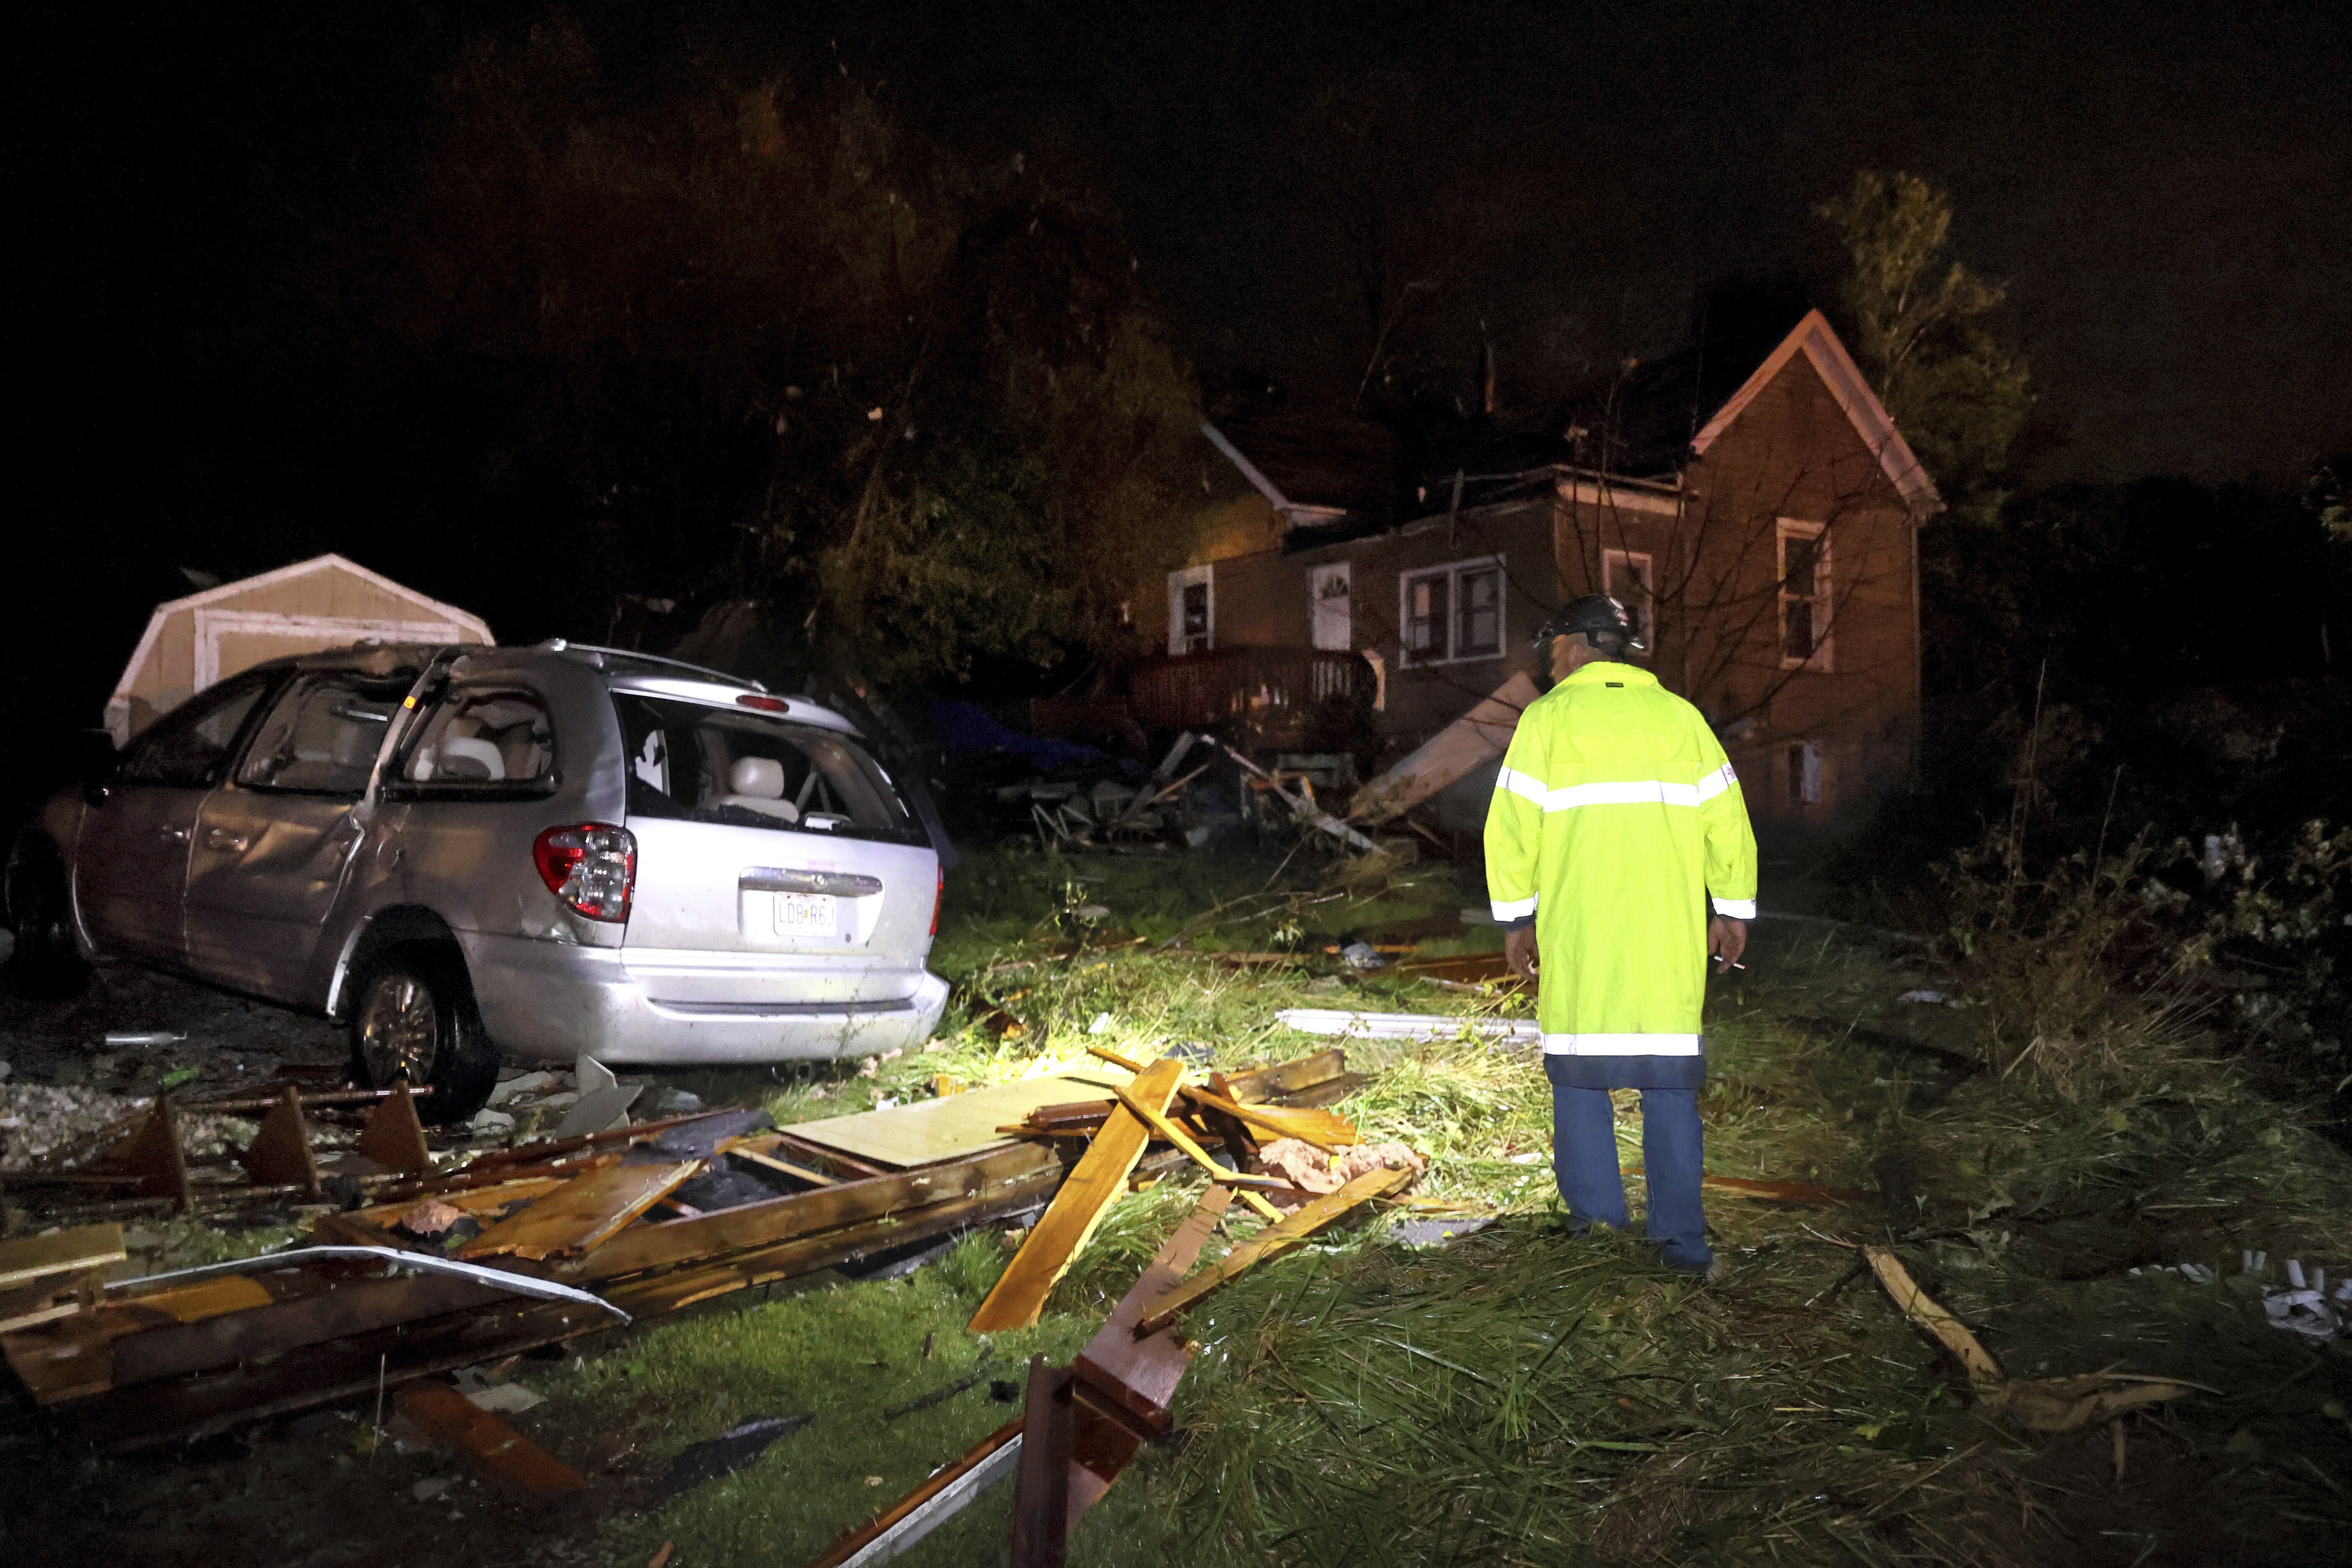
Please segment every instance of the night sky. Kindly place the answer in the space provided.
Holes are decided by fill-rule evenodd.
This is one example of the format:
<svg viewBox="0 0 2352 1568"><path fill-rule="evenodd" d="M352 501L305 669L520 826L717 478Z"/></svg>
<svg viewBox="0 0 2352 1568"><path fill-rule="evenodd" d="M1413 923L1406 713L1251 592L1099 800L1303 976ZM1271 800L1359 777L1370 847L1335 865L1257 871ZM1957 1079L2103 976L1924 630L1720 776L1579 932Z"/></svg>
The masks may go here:
<svg viewBox="0 0 2352 1568"><path fill-rule="evenodd" d="M1864 167L1910 169L1951 191L1958 256L2011 289L2003 327L2030 354L2042 397L2030 478L2114 479L2159 472L2292 482L2311 459L2352 440L2352 25L2338 4L2106 7L1696 4L1670 5L577 6L615 88L646 92L705 61L743 72L838 62L880 88L896 109L981 155L1019 150L1114 205L1206 384L1270 376L1304 406L1350 397L1380 317L1412 300L1391 347L1468 378L1482 332L1496 347L1506 399L1530 403L1626 355L1665 353L1688 331L1696 288L1729 273L1782 273L1822 293L1837 267L1811 209ZM226 21L175 9L52 8L18 60L26 116L15 162L25 238L19 359L50 392L29 433L84 505L218 513L241 480L215 469L237 379L265 363L287 291L336 269L331 235L394 199L430 127L430 85L469 30L543 14L540 6L247 7Z"/></svg>

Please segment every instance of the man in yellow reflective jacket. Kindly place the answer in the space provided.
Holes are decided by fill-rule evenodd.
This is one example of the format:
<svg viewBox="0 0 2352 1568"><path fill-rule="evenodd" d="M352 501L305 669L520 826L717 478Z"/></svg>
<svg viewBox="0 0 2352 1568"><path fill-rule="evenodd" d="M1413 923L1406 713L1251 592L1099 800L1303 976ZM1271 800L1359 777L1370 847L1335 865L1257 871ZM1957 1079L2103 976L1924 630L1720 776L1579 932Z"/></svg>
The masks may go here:
<svg viewBox="0 0 2352 1568"><path fill-rule="evenodd" d="M1554 1092L1554 1171L1574 1229L1628 1223L1609 1090L1642 1090L1649 1238L1668 1268L1705 1275L1714 1268L1700 1204L1702 1150L1696 1097L1706 1072L1701 1022L1709 955L1723 969L1739 963L1756 903L1757 853L1741 791L1722 748L1699 711L1623 657L1640 647L1623 606L1601 595L1574 600L1537 634L1538 657L1549 656L1555 686L1523 712L1498 778L1484 834L1489 891L1512 967L1538 985L1545 1064Z"/></svg>

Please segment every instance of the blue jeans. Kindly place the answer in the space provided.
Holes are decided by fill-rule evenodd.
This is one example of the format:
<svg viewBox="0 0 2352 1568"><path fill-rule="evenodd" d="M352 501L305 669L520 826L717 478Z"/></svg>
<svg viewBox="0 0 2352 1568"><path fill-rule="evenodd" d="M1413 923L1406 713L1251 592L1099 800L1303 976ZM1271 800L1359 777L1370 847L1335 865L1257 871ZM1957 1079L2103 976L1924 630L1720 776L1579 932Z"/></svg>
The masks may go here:
<svg viewBox="0 0 2352 1568"><path fill-rule="evenodd" d="M1700 1198L1703 1167L1702 1130L1694 1089L1642 1089L1644 1168L1649 1201L1646 1233L1669 1268L1702 1272L1712 1263ZM1628 1225L1627 1205L1615 1142L1613 1109L1607 1090L1563 1086L1554 1082L1554 1172L1572 1226L1580 1230L1597 1224L1621 1229Z"/></svg>

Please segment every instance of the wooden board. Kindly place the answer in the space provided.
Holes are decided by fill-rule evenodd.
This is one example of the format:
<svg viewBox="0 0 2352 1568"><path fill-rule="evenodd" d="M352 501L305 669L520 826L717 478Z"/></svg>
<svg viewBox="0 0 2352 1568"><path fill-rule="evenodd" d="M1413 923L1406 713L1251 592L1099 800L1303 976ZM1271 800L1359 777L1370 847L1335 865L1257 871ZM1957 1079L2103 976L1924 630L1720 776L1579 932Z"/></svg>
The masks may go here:
<svg viewBox="0 0 2352 1568"><path fill-rule="evenodd" d="M1065 1275L1108 1209L1127 1188L1128 1180L1150 1139L1150 1131L1123 1106L1110 1117L1070 1173L1047 1211L968 1325L971 1332L1026 1328L1034 1323L1053 1286ZM1164 1059L1150 1065L1127 1087L1138 1101L1163 1111L1172 1100L1185 1068L1179 1060ZM1044 1104L1075 1098L1064 1090Z"/></svg>
<svg viewBox="0 0 2352 1568"><path fill-rule="evenodd" d="M0 1289L30 1284L47 1277L76 1273L125 1260L127 1257L119 1224L101 1224L60 1230L54 1233L0 1241Z"/></svg>
<svg viewBox="0 0 2352 1568"><path fill-rule="evenodd" d="M1068 1521L1071 1527L1108 1489L1147 1438L1167 1430L1167 1406L1192 1356L1192 1347L1179 1328L1137 1338L1133 1326L1149 1305L1176 1288L1232 1200L1229 1188L1211 1185L1188 1217L1167 1240L1073 1365L1077 1385L1068 1493Z"/></svg>
<svg viewBox="0 0 2352 1568"><path fill-rule="evenodd" d="M1317 1231L1340 1218L1360 1205L1415 1179L1415 1172L1382 1169L1360 1176L1339 1191L1309 1204L1278 1225L1270 1226L1249 1240L1236 1247L1222 1261L1192 1276L1167 1295L1153 1302L1139 1319L1135 1332L1139 1337L1165 1329L1185 1310L1225 1282L1257 1265L1298 1246Z"/></svg>
<svg viewBox="0 0 2352 1568"><path fill-rule="evenodd" d="M796 1139L842 1151L885 1166L900 1169L961 1157L1002 1145L1010 1140L998 1129L1024 1120L1030 1110L1043 1106L1100 1098L1107 1088L1128 1081L1122 1075L1087 1071L1015 1081L913 1104L795 1124L783 1131Z"/></svg>
<svg viewBox="0 0 2352 1568"><path fill-rule="evenodd" d="M855 1181L684 1219L633 1226L619 1232L559 1276L597 1289L598 1284L657 1268L709 1260L728 1254L947 1202L982 1195L1013 1183L1059 1171L1059 1162L1049 1151L1019 1142L951 1164Z"/></svg>
<svg viewBox="0 0 2352 1568"><path fill-rule="evenodd" d="M537 1261L558 1253L583 1254L615 1233L704 1166L701 1159L640 1164L619 1163L570 1182L482 1233L461 1248L457 1256L467 1259L509 1255Z"/></svg>
<svg viewBox="0 0 2352 1568"><path fill-rule="evenodd" d="M1360 1135L1353 1124L1345 1118L1325 1110L1240 1103L1205 1089L1191 1089L1184 1092L1198 1105L1230 1115L1277 1138L1291 1136L1328 1152L1360 1142Z"/></svg>
<svg viewBox="0 0 2352 1568"><path fill-rule="evenodd" d="M1257 1103L1339 1077L1346 1071L1344 1048L1333 1047L1288 1062L1228 1075L1225 1080L1232 1098L1241 1103Z"/></svg>
<svg viewBox="0 0 2352 1568"><path fill-rule="evenodd" d="M579 1490L586 1484L575 1471L541 1449L495 1415L477 1406L455 1387L438 1383L424 1383L403 1390L396 1397L397 1408L420 1428L460 1452L483 1473L531 1497Z"/></svg>

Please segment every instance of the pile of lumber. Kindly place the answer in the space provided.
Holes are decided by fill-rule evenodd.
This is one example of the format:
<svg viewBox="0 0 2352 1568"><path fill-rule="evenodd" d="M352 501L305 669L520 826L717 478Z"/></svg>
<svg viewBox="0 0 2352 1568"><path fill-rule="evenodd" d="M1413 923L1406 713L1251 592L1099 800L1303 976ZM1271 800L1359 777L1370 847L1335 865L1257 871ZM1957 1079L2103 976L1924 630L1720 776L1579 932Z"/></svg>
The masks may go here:
<svg viewBox="0 0 2352 1568"><path fill-rule="evenodd" d="M1223 1285L1375 1201L1394 1198L1419 1175L1418 1160L1372 1167L1331 1193L1308 1192L1265 1171L1260 1144L1293 1139L1327 1153L1361 1142L1354 1125L1324 1107L1362 1083L1338 1049L1269 1068L1186 1082L1187 1064L1169 1058L1144 1065L1096 1047L1094 1054L1134 1075L1106 1098L1041 1105L1004 1131L1051 1145L1084 1144L1067 1178L969 1325L975 1333L1026 1329L1156 1142L1202 1171L1210 1182L1191 1215L1171 1235L1084 1351L1066 1367L1033 1359L1024 1412L862 1527L845 1531L814 1568L866 1568L900 1554L998 1479L1015 1477L1009 1556L1015 1568L1061 1563L1068 1531L1107 1491L1140 1447L1170 1431L1169 1404L1197 1347L1181 1331L1183 1314ZM1266 1224L1206 1268L1193 1265L1235 1201L1255 1210ZM1270 1201L1277 1195L1296 1206L1286 1215Z"/></svg>

